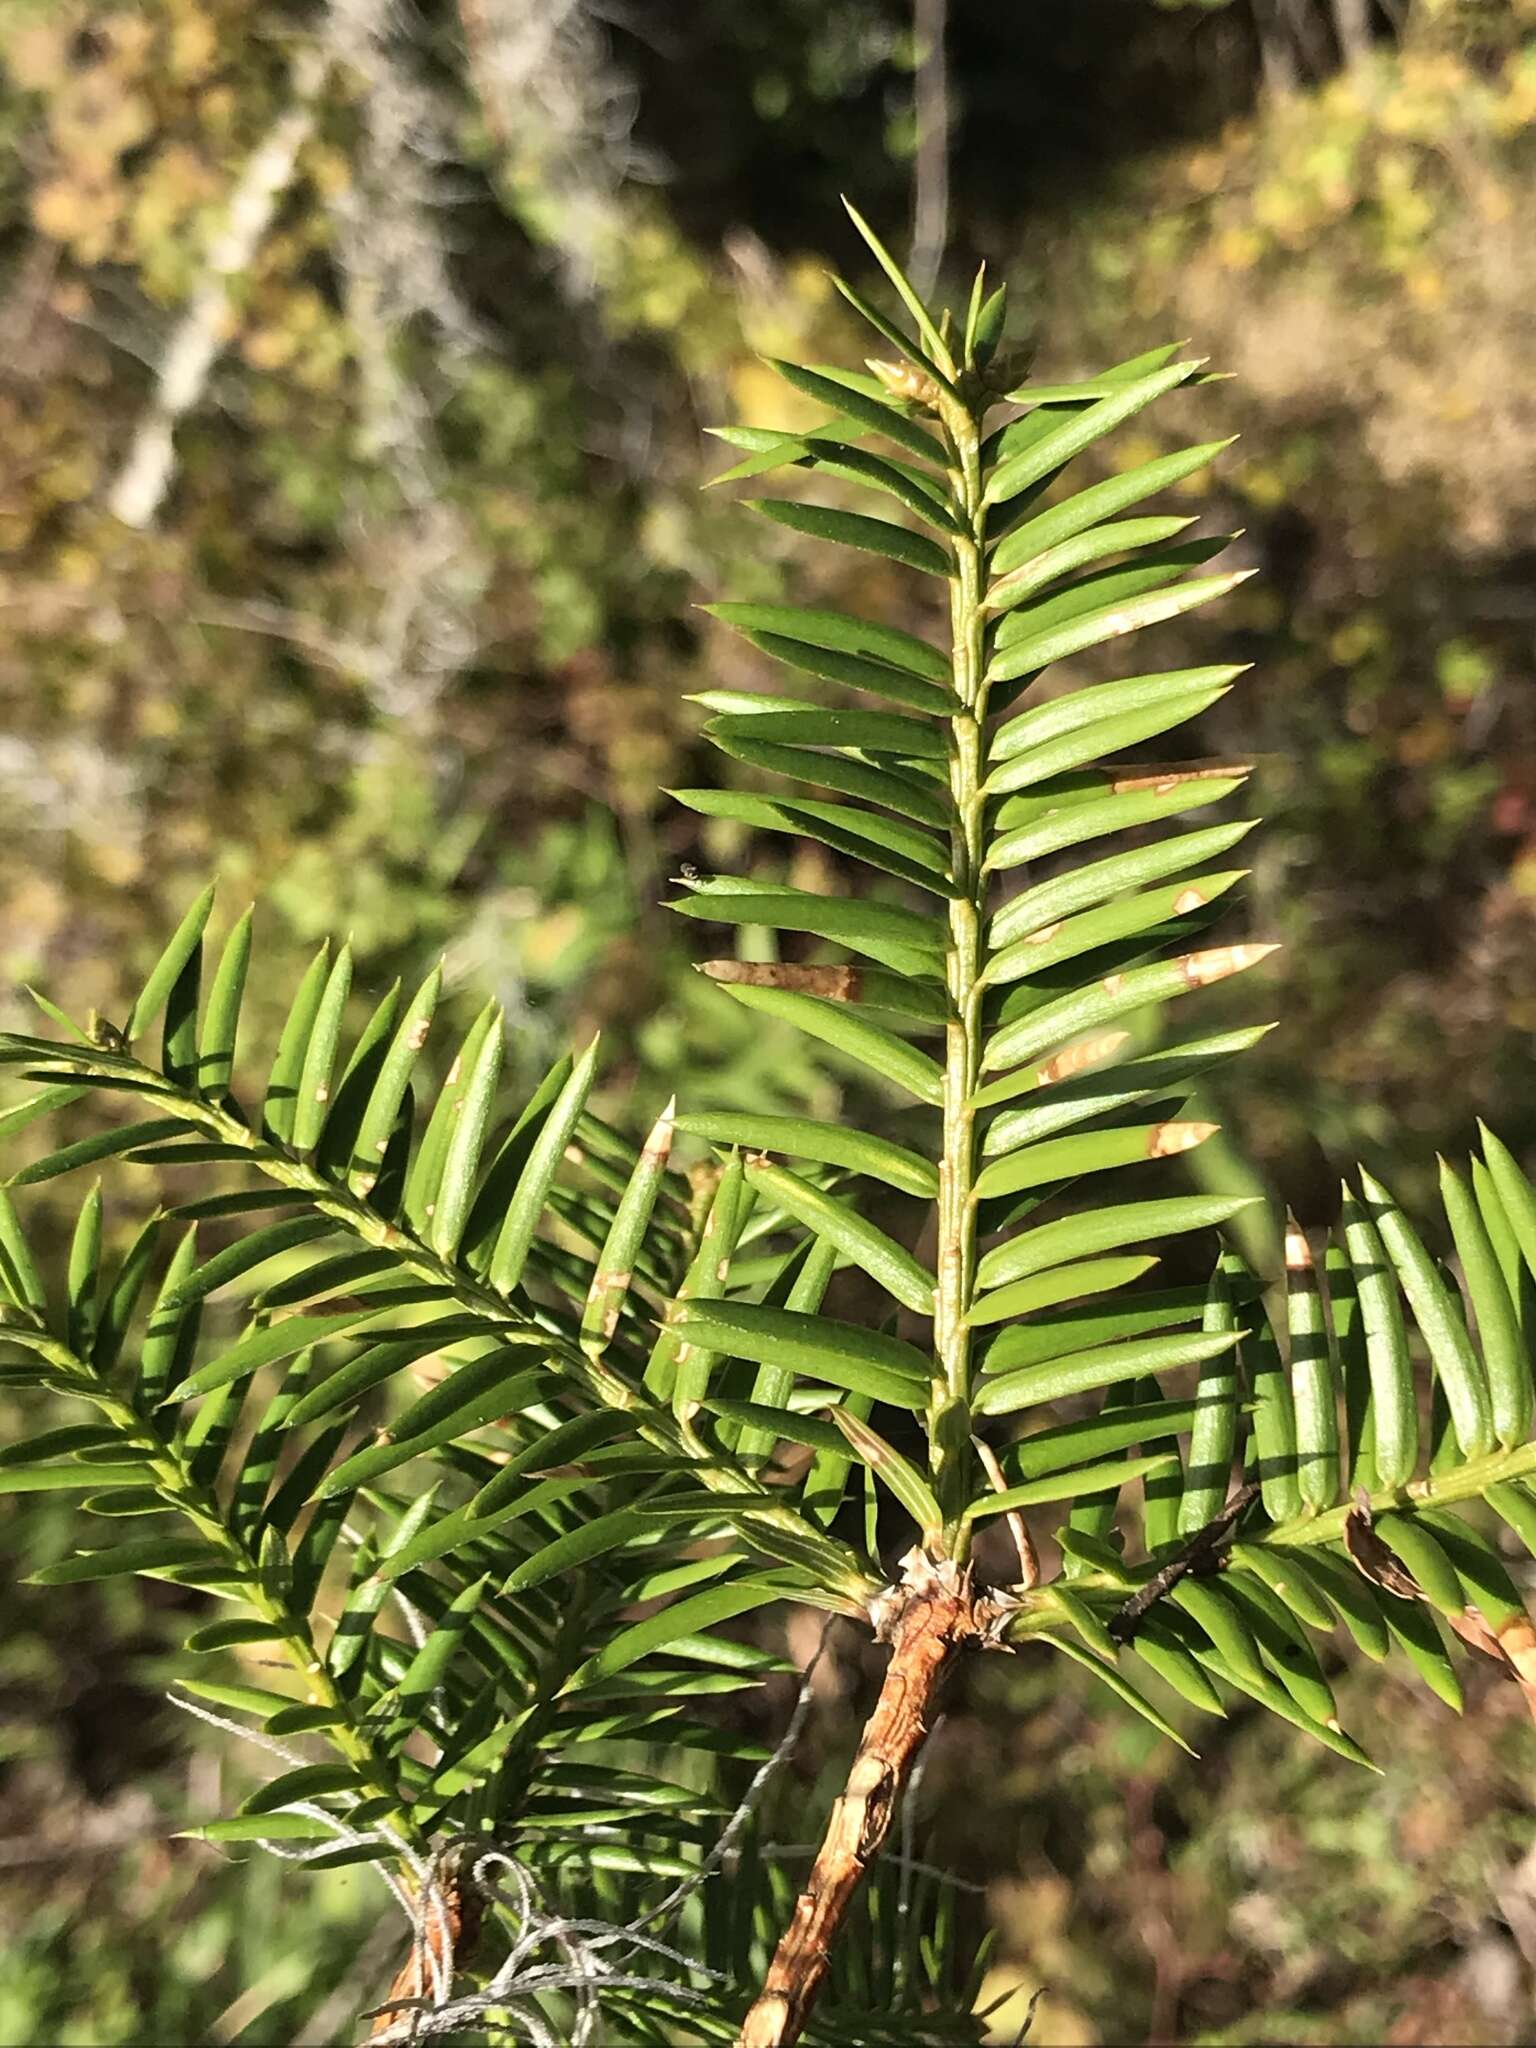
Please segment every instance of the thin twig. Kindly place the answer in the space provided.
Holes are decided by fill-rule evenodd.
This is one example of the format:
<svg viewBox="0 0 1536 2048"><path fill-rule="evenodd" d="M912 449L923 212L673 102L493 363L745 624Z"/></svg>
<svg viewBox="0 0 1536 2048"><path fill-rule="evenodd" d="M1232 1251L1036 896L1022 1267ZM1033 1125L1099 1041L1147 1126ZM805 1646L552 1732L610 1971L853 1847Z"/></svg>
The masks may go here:
<svg viewBox="0 0 1536 2048"><path fill-rule="evenodd" d="M173 1691L166 1694L167 1701L174 1707L224 1732L244 1739L276 1756L291 1768L302 1766L306 1759L284 1744L261 1731L232 1720L179 1695Z"/></svg>
<svg viewBox="0 0 1536 2048"><path fill-rule="evenodd" d="M913 1881L918 1872L915 1851L917 1804L931 1752L926 1747L915 1764L902 1797L901 1820L901 1853L890 1860L896 1864L898 1874L897 1935L894 1948L894 1966L898 1974L898 1987L905 1974L905 1964L909 1951L907 1935L912 1909ZM942 1715L935 1720L932 1733L936 1734L942 1723Z"/></svg>
<svg viewBox="0 0 1536 2048"><path fill-rule="evenodd" d="M1117 1643L1130 1643L1147 1612L1191 1572L1198 1574L1215 1568L1217 1547L1250 1504L1260 1495L1260 1483L1251 1481L1239 1490L1214 1519L1197 1531L1180 1553L1145 1582L1108 1623L1108 1632Z"/></svg>
<svg viewBox="0 0 1536 2048"><path fill-rule="evenodd" d="M840 1617L832 1615L824 1625L816 1649L805 1670L795 1704L784 1733L771 1755L759 1768L711 1852L698 1871L681 1882L657 1907L633 1923L639 1928L675 1916L685 1902L722 1866L751 1815L756 1811L769 1784L796 1749L812 1704L815 1674L826 1651L833 1628Z"/></svg>
<svg viewBox="0 0 1536 2048"><path fill-rule="evenodd" d="M1014 1541L1019 1567L1017 1589L1024 1592L1038 1586L1040 1577L1038 1557L1022 1513L1016 1509L1006 1510L1004 1517ZM978 1436L972 1436L971 1442L986 1475L995 1492L1001 1494L1007 1491L1006 1478L991 1446Z"/></svg>

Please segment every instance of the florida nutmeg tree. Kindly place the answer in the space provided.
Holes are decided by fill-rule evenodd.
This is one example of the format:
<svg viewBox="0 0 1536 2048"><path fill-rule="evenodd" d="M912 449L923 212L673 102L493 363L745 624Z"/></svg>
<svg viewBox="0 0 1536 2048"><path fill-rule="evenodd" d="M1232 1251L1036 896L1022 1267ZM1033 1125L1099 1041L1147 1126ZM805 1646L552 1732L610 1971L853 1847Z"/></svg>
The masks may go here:
<svg viewBox="0 0 1536 2048"><path fill-rule="evenodd" d="M278 1774L205 1836L377 1867L409 1914L410 1951L373 2024L378 2036L728 2042L975 2040L975 1982L943 1883L905 1865L895 1916L871 1876L952 1666L969 1652L1045 1644L1179 1740L1139 1681L1146 1672L1210 1715L1247 1696L1357 1764L1312 1638L1340 1627L1369 1658L1400 1650L1441 1697L1458 1696L1446 1631L1530 1677L1536 1640L1491 1530L1536 1547L1532 1413L1536 1191L1491 1134L1468 1171L1443 1165L1439 1257L1382 1185L1361 1171L1326 1249L1292 1227L1282 1286L1218 1245L1209 1286L1155 1285L1160 1246L1222 1230L1241 1203L1185 1191L1175 1159L1211 1134L1186 1097L1264 1028L1201 1033L1199 993L1269 952L1218 933L1239 869L1241 766L1148 763L1136 750L1189 724L1239 682L1229 666L1062 687L1055 665L1221 596L1239 577L1203 571L1224 545L1154 503L1220 452L1207 442L1072 489L1071 461L1201 369L1165 348L1077 384L1022 383L1001 349L1005 296L978 281L962 317L928 308L855 214L896 295L893 316L841 287L889 351L869 371L776 366L825 416L802 433L723 429L744 458L722 481L779 473L855 486L874 510L774 494L752 508L801 534L894 560L926 591L930 633L782 603L718 604L714 611L788 672L784 694L710 693L708 733L751 786L678 792L695 811L832 850L838 895L726 875L690 878L677 910L708 925L781 932L778 960L705 962L726 998L795 1027L874 1077L899 1135L780 1115L692 1111L687 1079L638 1142L591 1111L596 1048L564 1061L510 1114L500 1100L503 1018L488 1006L433 1089L422 1085L440 982L389 992L351 1036L352 956L323 947L303 976L261 1083L237 1034L253 943L247 915L205 956L213 892L193 905L124 1021L4 1039L0 1054L31 1090L3 1118L7 1135L88 1092L103 1098L98 1131L14 1169L0 1207L3 1382L52 1394L63 1420L0 1452L0 1491L74 1489L83 1506L79 1554L35 1575L49 1585L139 1571L210 1596L187 1647L183 1702L276 1751ZM739 1791L748 1742L703 1706L776 1664L725 1625L784 1601L847 1617L890 1646L883 1686L798 1898ZM66 1254L28 1245L25 1188L112 1160L160 1175L163 1204L120 1249L89 1186ZM1001 1516L1012 1534L1007 1582L983 1583L972 1552L978 1526ZM823 1307L838 1269L856 1268L869 1311L855 1321ZM678 1137L714 1163L675 1171Z"/></svg>

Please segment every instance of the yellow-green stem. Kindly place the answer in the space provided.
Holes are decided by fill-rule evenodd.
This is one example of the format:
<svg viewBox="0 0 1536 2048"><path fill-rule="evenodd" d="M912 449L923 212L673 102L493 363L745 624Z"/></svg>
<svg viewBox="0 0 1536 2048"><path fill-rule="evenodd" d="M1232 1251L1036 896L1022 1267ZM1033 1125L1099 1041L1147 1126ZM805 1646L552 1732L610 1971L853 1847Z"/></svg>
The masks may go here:
<svg viewBox="0 0 1536 2048"><path fill-rule="evenodd" d="M956 707L951 718L948 769L953 811L947 981L950 1014L946 1032L942 1146L938 1205L934 1337L935 1373L930 1415L934 1471L949 1520L946 1545L959 1557L968 1549L968 1526L957 1519L965 1489L956 1484L969 1440L970 1334L967 1322L976 1265L975 1114L972 1105L980 1073L983 895L983 721L985 716L984 509L979 418L962 405L946 405L944 419L954 462L950 474L953 503L965 529L954 540L956 572L951 585L951 660Z"/></svg>
<svg viewBox="0 0 1536 2048"><path fill-rule="evenodd" d="M402 1852L421 1858L428 1854L391 1767L361 1726L356 1708L337 1685L317 1649L308 1617L291 1611L270 1589L259 1561L229 1524L212 1493L196 1479L178 1447L159 1438L132 1406L104 1388L89 1364L62 1342L28 1343L52 1363L106 1416L153 1474L163 1496L191 1521L211 1547L220 1553L241 1579L248 1602L280 1635L277 1639L304 1686L304 1704L320 1707L337 1717L324 1731L326 1740L343 1755L373 1795L390 1800L391 1808L374 1825L394 1838Z"/></svg>
<svg viewBox="0 0 1536 2048"><path fill-rule="evenodd" d="M1499 1450L1446 1473L1429 1475L1400 1488L1378 1490L1367 1497L1372 1516L1481 1499L1492 1485L1536 1477L1536 1444L1535 1440L1504 1450ZM1321 1513L1298 1516L1248 1540L1265 1549L1303 1549L1340 1541L1352 1504L1346 1503ZM1042 1588L1038 1596L1027 1595L1008 1629L1009 1638L1021 1638L1059 1625L1061 1619L1054 1605L1052 1588ZM1071 1580L1074 1595L1110 1595L1122 1600L1139 1582L1133 1572L1112 1575L1104 1570L1089 1570Z"/></svg>

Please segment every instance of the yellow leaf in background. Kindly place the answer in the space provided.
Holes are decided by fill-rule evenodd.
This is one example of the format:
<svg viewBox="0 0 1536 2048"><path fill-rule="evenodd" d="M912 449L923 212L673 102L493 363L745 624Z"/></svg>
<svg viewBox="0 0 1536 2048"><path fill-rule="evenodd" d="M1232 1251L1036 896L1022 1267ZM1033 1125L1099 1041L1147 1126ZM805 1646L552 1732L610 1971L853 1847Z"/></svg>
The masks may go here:
<svg viewBox="0 0 1536 2048"><path fill-rule="evenodd" d="M58 550L53 559L54 573L61 582L77 589L89 588L99 582L101 577L101 564L98 556L88 549L77 545L65 545Z"/></svg>
<svg viewBox="0 0 1536 2048"><path fill-rule="evenodd" d="M824 408L819 408L798 394L774 372L755 358L744 360L730 370L729 379L734 417L786 431L807 425L824 416Z"/></svg>
<svg viewBox="0 0 1536 2048"><path fill-rule="evenodd" d="M1166 445L1151 434L1132 431L1124 435L1113 445L1112 454L1116 470L1122 474L1155 459L1166 451Z"/></svg>
<svg viewBox="0 0 1536 2048"><path fill-rule="evenodd" d="M1226 176L1227 167L1224 155L1218 149L1204 149L1193 152L1185 166L1186 181L1192 190L1211 197L1221 189Z"/></svg>
<svg viewBox="0 0 1536 2048"><path fill-rule="evenodd" d="M99 475L99 460L94 452L83 446L75 449L63 459L49 465L40 481L49 498L56 504L79 503L91 494Z"/></svg>
<svg viewBox="0 0 1536 2048"><path fill-rule="evenodd" d="M1274 232L1282 234L1304 224L1305 217L1300 189L1290 183L1270 182L1260 188L1253 197L1253 215L1258 223Z"/></svg>
<svg viewBox="0 0 1536 2048"><path fill-rule="evenodd" d="M804 258L791 263L788 268L786 278L789 293L799 305L811 309L823 308L832 299L832 287L826 267L821 261Z"/></svg>
<svg viewBox="0 0 1536 2048"><path fill-rule="evenodd" d="M232 87L220 85L211 88L200 96L197 104L200 122L211 139L226 134L237 124L240 102Z"/></svg>
<svg viewBox="0 0 1536 2048"><path fill-rule="evenodd" d="M562 955L580 939L585 929L585 920L576 905L563 905L523 925L524 955L529 973L539 978L547 978L553 974Z"/></svg>
<svg viewBox="0 0 1536 2048"><path fill-rule="evenodd" d="M41 232L57 242L66 243L87 226L88 214L82 189L71 177L56 177L38 186L33 193L31 211L34 225Z"/></svg>
<svg viewBox="0 0 1536 2048"><path fill-rule="evenodd" d="M1237 482L1243 497L1256 508L1272 509L1284 503L1289 493L1285 477L1277 466L1250 459L1243 467Z"/></svg>
<svg viewBox="0 0 1536 2048"><path fill-rule="evenodd" d="M67 927L76 909L69 894L44 875L24 873L10 891L7 920L13 934L24 932L39 946Z"/></svg>
<svg viewBox="0 0 1536 2048"><path fill-rule="evenodd" d="M1436 677L1448 702L1457 707L1464 706L1482 694L1498 676L1498 664L1486 649L1467 637L1458 636L1442 644L1434 657Z"/></svg>
<svg viewBox="0 0 1536 2048"><path fill-rule="evenodd" d="M271 371L281 368L291 361L298 345L298 337L288 329L269 325L252 330L241 339L240 352L253 369Z"/></svg>
<svg viewBox="0 0 1536 2048"><path fill-rule="evenodd" d="M4 51L5 67L16 84L29 91L42 92L63 82L70 73L69 53L78 18L77 11L60 9L54 19L32 21L10 33Z"/></svg>
<svg viewBox="0 0 1536 2048"><path fill-rule="evenodd" d="M141 703L138 719L139 734L143 738L173 738L178 730L181 722L179 706L174 699L151 693Z"/></svg>
<svg viewBox="0 0 1536 2048"><path fill-rule="evenodd" d="M1494 106L1491 117L1493 132L1501 137L1508 137L1536 121L1536 53L1528 49L1512 55L1505 65L1505 95Z"/></svg>
<svg viewBox="0 0 1536 2048"><path fill-rule="evenodd" d="M111 168L122 154L144 140L153 130L153 114L149 101L139 92L125 91L116 76L97 66L75 79L57 96L49 112L49 133L63 156L82 166Z"/></svg>
<svg viewBox="0 0 1536 2048"><path fill-rule="evenodd" d="M144 214L162 231L167 231L180 219L223 196L223 182L213 165L200 152L181 142L173 142L158 150L144 174L136 210Z"/></svg>
<svg viewBox="0 0 1536 2048"><path fill-rule="evenodd" d="M167 67L171 77L180 82L194 82L205 77L213 70L218 54L218 44L215 26L207 14L186 14L174 24L170 35Z"/></svg>
<svg viewBox="0 0 1536 2048"><path fill-rule="evenodd" d="M138 845L122 841L96 840L83 846L82 851L88 864L105 883L114 888L125 887L137 881L144 871L144 852Z"/></svg>
<svg viewBox="0 0 1536 2048"><path fill-rule="evenodd" d="M97 64L108 66L121 77L138 77L146 69L155 37L155 25L146 13L123 9L91 25L98 52Z"/></svg>
<svg viewBox="0 0 1536 2048"><path fill-rule="evenodd" d="M327 199L333 199L350 190L354 181L351 164L345 153L339 149L323 146L314 146L307 151L305 161L310 179L319 193Z"/></svg>
<svg viewBox="0 0 1536 2048"><path fill-rule="evenodd" d="M45 182L32 195L32 220L40 232L67 247L78 261L87 265L103 261L112 251L126 201L126 191L117 181L108 179L81 181L64 175Z"/></svg>

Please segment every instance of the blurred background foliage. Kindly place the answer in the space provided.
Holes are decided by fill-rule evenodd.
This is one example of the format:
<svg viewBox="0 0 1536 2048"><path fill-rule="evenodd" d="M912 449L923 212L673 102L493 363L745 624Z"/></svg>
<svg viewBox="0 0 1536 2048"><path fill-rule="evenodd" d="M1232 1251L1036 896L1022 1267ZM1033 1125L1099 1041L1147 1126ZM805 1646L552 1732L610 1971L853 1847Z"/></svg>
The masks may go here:
<svg viewBox="0 0 1536 2048"><path fill-rule="evenodd" d="M367 963L358 1006L442 952L462 1010L494 992L512 1017L521 1088L574 1036L604 1029L609 1111L637 1126L683 1078L691 1105L829 1103L798 1045L705 989L658 901L681 862L816 883L830 853L767 844L672 805L666 787L709 779L690 691L755 687L757 658L694 606L793 591L915 626L911 591L883 567L812 567L697 486L719 464L704 426L799 419L763 353L847 359L862 346L825 268L859 261L835 196L849 190L919 267L958 277L980 256L1010 282L1040 372L1068 377L1184 334L1234 379L1173 401L1167 442L1243 434L1188 500L1259 574L1208 623L1159 627L1145 666L1244 658L1256 667L1196 747L1257 762L1252 928L1287 942L1270 996L1282 1020L1221 1112L1232 1147L1319 1225L1355 1152L1411 1192L1482 1111L1527 1153L1536 1142L1536 542L1536 245L1536 0L630 0L139 0L4 0L0 19L0 997L7 1025L30 1015L21 983L109 1017L208 871L232 908L259 893L270 958L349 929ZM1531 1734L1507 1688L1477 1680L1463 1724L1369 1675L1380 1783L1237 1716L1196 1767L1024 1662L984 1673L950 1719L924 1784L924 1827L1001 1939L991 1991L1046 1983L1036 2041L1514 2041L1528 2037L1536 1947ZM0 2043L344 2041L398 1936L354 1875L311 1880L168 1838L252 1762L199 1745L159 1701L173 1590L115 1586L68 1605L16 1589L0 1605ZM69 1545L68 1519L43 1496L6 1505L0 1540L19 1569ZM846 1748L859 1688L851 1666L829 1682L803 1785ZM1142 431L1116 445L1124 465L1160 452Z"/></svg>

